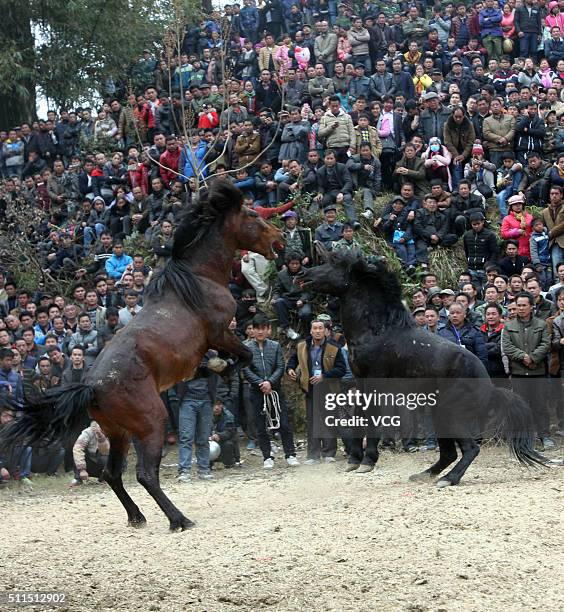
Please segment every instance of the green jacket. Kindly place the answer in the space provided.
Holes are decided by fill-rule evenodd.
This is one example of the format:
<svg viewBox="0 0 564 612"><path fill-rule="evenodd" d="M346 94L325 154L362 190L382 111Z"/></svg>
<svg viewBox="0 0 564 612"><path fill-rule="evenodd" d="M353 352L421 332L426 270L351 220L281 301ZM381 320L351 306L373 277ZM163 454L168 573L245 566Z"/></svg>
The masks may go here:
<svg viewBox="0 0 564 612"><path fill-rule="evenodd" d="M532 317L531 321L526 325L518 318L507 321L502 332L502 352L510 359L511 373L520 376L541 376L545 374L545 365L544 360L550 349L550 335L545 321L536 317ZM533 359L535 366L532 370L523 364L523 358L528 354Z"/></svg>

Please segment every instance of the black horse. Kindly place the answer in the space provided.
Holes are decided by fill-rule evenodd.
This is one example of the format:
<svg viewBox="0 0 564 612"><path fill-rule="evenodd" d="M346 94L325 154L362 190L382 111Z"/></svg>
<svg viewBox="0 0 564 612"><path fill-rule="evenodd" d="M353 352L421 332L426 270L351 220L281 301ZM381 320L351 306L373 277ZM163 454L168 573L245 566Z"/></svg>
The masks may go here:
<svg viewBox="0 0 564 612"><path fill-rule="evenodd" d="M462 452L462 459L436 484L441 487L457 484L480 451L475 439L479 425L492 409L501 434L507 438L511 450L521 463L528 465L549 463L547 459L534 450L534 422L530 407L518 396L507 390L494 387L481 361L468 350L416 326L412 317L403 304L401 287L396 275L381 262L370 263L361 257L323 251L321 255L327 261L322 265L301 272L297 281L316 292L340 297L341 320L348 344L351 368L360 385L362 379L395 379L399 378L438 379L453 379L451 395L431 410L440 452L438 461L422 473L411 476L410 480L428 480L442 472L457 459L456 443ZM362 452L362 437L349 441L349 470L372 471L378 458L378 437L368 435L366 452ZM445 433L445 423L455 423L452 435Z"/></svg>

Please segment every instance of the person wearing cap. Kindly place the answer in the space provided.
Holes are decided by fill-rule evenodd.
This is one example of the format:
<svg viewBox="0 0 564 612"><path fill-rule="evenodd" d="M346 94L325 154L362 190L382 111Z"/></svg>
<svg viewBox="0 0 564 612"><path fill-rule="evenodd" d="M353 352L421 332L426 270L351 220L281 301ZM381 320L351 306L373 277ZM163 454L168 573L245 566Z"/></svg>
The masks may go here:
<svg viewBox="0 0 564 612"><path fill-rule="evenodd" d="M476 93L476 85L468 75L464 72L463 65L460 59L456 58L451 61L451 70L447 75L445 80L449 85L456 84L458 87L462 103L465 105L471 94Z"/></svg>
<svg viewBox="0 0 564 612"><path fill-rule="evenodd" d="M483 199L488 198L492 196L495 188L495 177L496 165L484 158L484 149L481 143L475 142L472 148L472 156L468 163L464 166L464 178L470 181L471 192Z"/></svg>
<svg viewBox="0 0 564 612"><path fill-rule="evenodd" d="M426 304L434 307L438 309L442 307L441 288L436 286L434 286L428 289L426 300Z"/></svg>
<svg viewBox="0 0 564 612"><path fill-rule="evenodd" d="M510 213L502 220L501 233L501 237L505 240L512 239L518 241L518 251L519 255L525 256L530 259L530 238L532 231L532 215L524 210L525 199L522 193L509 198L508 202Z"/></svg>
<svg viewBox="0 0 564 612"><path fill-rule="evenodd" d="M423 328L426 326L427 322L425 315L426 309L423 307L417 307L412 311L412 315L415 320L417 327Z"/></svg>
<svg viewBox="0 0 564 612"><path fill-rule="evenodd" d="M382 215L382 219L381 228L385 235L387 242L392 245L397 255L409 275L414 271L416 262L415 249L415 245L413 237L413 225L409 217L410 212L403 197L397 196L392 199L392 207L390 211Z"/></svg>
<svg viewBox="0 0 564 612"><path fill-rule="evenodd" d="M299 216L294 210L289 210L282 215L282 220L286 228L283 230L284 244L284 248L283 253L280 253L280 258L284 257L283 262L286 256L292 255L300 258L302 265L309 265L311 256L311 230L308 228L302 228L298 227Z"/></svg>
<svg viewBox="0 0 564 612"><path fill-rule="evenodd" d="M475 212L470 215L470 223L472 228L464 233L463 238L463 244L468 266L472 279L484 283L486 276L484 268L486 263L496 262L499 255L499 249L496 234L491 230L484 228L485 218L482 212Z"/></svg>
<svg viewBox="0 0 564 612"><path fill-rule="evenodd" d="M366 74L366 69L364 63L355 63L354 75L350 83L349 90L349 100L352 102L356 101L361 95L367 98L369 97L370 79Z"/></svg>
<svg viewBox="0 0 564 612"><path fill-rule="evenodd" d="M317 24L319 35L315 38L314 53L316 60L326 67L328 76L330 79L333 75L333 69L335 61L337 57L338 35L329 30L329 25L327 21L321 21Z"/></svg>
<svg viewBox="0 0 564 612"><path fill-rule="evenodd" d="M321 243L328 252L332 250L333 243L341 239L343 234L343 224L337 220L337 207L333 203L324 208L324 215L325 221L315 229L315 241Z"/></svg>
<svg viewBox="0 0 564 612"><path fill-rule="evenodd" d="M436 92L430 91L423 96L426 107L421 113L420 118L420 131L424 141L428 142L433 137L443 138L444 126L451 114L451 111L440 103L439 97Z"/></svg>

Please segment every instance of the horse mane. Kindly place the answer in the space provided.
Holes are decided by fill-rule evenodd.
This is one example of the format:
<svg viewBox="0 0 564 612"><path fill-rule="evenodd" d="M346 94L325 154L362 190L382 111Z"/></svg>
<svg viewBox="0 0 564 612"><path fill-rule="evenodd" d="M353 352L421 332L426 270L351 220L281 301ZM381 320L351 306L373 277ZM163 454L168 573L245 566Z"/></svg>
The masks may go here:
<svg viewBox="0 0 564 612"><path fill-rule="evenodd" d="M168 289L172 290L187 307L193 310L201 310L203 306L203 292L200 282L191 270L187 258L188 252L197 247L205 240L214 229L222 223L228 214L241 208L242 200L242 192L229 181L217 181L209 191L203 192L197 204L190 204L185 213L174 234L171 258L166 263L163 268L156 273L148 287L146 294L149 299L162 297Z"/></svg>
<svg viewBox="0 0 564 612"><path fill-rule="evenodd" d="M332 256L337 260L344 261L349 266L349 281L351 285L355 285L362 290L362 295L369 303L382 303L385 310L369 309L368 325L375 328L392 327L411 328L415 326L415 321L402 302L402 289L397 275L388 269L383 262L374 258L368 260L361 256L344 253L337 253Z"/></svg>

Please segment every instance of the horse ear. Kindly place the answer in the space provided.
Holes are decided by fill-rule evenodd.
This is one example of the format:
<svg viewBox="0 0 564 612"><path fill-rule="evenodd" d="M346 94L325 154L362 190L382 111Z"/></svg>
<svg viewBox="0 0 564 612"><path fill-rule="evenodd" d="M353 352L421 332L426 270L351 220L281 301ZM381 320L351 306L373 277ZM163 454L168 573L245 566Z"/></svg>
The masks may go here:
<svg viewBox="0 0 564 612"><path fill-rule="evenodd" d="M220 180L213 183L208 198L208 204L217 211L226 211L232 209L240 210L242 206L243 193L228 180Z"/></svg>
<svg viewBox="0 0 564 612"><path fill-rule="evenodd" d="M316 241L316 250L319 257L322 262L327 262L329 258L329 252L321 241Z"/></svg>

